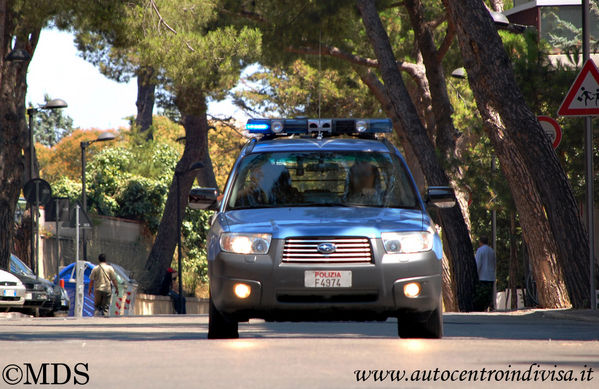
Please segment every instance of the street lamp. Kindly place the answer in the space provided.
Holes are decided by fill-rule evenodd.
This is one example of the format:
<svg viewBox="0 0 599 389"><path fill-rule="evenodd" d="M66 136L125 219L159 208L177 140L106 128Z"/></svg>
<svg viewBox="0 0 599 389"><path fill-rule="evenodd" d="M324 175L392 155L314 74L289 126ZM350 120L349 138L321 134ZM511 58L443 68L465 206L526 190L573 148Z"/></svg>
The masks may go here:
<svg viewBox="0 0 599 389"><path fill-rule="evenodd" d="M87 212L86 182L86 148L92 144L98 142L107 141L115 139L115 135L111 132L105 131L100 134L96 139L88 141L84 141L80 142L81 151L82 181L82 203L83 213ZM82 232L83 250L83 259L87 260L86 242L85 235L85 228Z"/></svg>
<svg viewBox="0 0 599 389"><path fill-rule="evenodd" d="M8 53L9 54L5 57L5 61L20 62L25 62L31 60L31 56L29 52L27 50L23 49L15 49Z"/></svg>
<svg viewBox="0 0 599 389"><path fill-rule="evenodd" d="M452 71L451 76L458 79L465 79L467 78L467 74L465 68L463 67L459 67L461 68L456 68L456 69Z"/></svg>
<svg viewBox="0 0 599 389"><path fill-rule="evenodd" d="M177 224L178 246L178 267L179 273L178 278L179 300L179 314L182 314L183 310L183 297L182 274L182 253L181 230L182 219L181 218L181 207L180 184L180 176L181 176L200 169L204 166L202 162L195 162L190 166L186 169L181 171L175 171L176 185L177 209Z"/></svg>
<svg viewBox="0 0 599 389"><path fill-rule="evenodd" d="M34 177L34 141L33 120L36 113L42 110L51 110L65 108L69 105L64 100L56 98L49 101L44 105L41 105L36 108L32 107L27 108L29 139L29 173L28 177L31 181ZM38 206L30 205L31 215L31 240L30 240L32 260L32 264L35 263L35 274L37 275L38 271L37 266L37 260L33 260L36 256L36 250L34 229L34 225L38 225ZM19 54L17 53L10 59L11 55L16 52L21 51L28 55L28 53L24 50L20 49L18 50L14 50L7 56L7 60L14 61L23 61L22 56L23 53ZM36 221L34 224L34 217Z"/></svg>

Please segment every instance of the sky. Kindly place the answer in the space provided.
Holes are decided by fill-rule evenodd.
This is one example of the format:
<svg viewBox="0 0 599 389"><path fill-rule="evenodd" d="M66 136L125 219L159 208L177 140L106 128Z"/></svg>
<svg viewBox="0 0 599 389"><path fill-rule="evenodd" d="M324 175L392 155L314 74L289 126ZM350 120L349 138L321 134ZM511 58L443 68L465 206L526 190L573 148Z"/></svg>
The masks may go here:
<svg viewBox="0 0 599 389"><path fill-rule="evenodd" d="M28 86L26 102L36 106L44 103L44 94L48 94L51 98L61 98L69 104L64 113L73 118L75 127L86 129L94 128L101 129L109 129L128 126L128 122L125 118L137 114L135 105L137 89L136 79L132 78L129 83L118 83L105 77L91 64L79 57L71 33L46 28L41 34L39 42L30 65L27 78ZM229 101L225 101L209 103L209 114L221 117L233 116L242 121L246 116Z"/></svg>

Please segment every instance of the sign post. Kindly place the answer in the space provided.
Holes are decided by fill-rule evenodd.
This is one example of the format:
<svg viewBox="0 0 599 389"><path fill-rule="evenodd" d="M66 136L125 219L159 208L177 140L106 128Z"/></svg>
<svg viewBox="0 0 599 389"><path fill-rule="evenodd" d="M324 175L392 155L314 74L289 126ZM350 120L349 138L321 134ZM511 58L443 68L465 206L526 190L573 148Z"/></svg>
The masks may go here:
<svg viewBox="0 0 599 389"><path fill-rule="evenodd" d="M599 70L589 56L588 35L588 0L583 0L583 53L584 65L558 110L558 114L564 116L584 116L585 132L585 155L586 177L586 207L587 229L589 236L590 306L594 311L597 307L595 287L594 230L594 216L593 149L592 116L599 115Z"/></svg>
<svg viewBox="0 0 599 389"><path fill-rule="evenodd" d="M84 301L84 280L85 258L80 260L79 252L80 230L90 229L92 227L92 223L86 212L83 211L80 202L76 201L74 206L70 210L69 220L70 219L69 227L75 228L76 263L76 277L75 302L74 317L82 317Z"/></svg>
<svg viewBox="0 0 599 389"><path fill-rule="evenodd" d="M46 205L52 197L52 191L48 182L38 178L34 178L26 182L23 188L24 195L30 205L31 215L31 257L32 267L37 278L40 274L39 247L39 209L40 205Z"/></svg>

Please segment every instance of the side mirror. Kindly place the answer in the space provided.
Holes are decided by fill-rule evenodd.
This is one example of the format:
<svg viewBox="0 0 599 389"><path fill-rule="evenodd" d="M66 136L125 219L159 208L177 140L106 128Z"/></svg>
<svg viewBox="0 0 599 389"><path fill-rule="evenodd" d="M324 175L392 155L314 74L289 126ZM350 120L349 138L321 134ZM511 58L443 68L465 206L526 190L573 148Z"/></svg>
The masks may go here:
<svg viewBox="0 0 599 389"><path fill-rule="evenodd" d="M192 188L189 195L189 206L191 209L210 210L215 210L217 206L218 189L214 188Z"/></svg>
<svg viewBox="0 0 599 389"><path fill-rule="evenodd" d="M429 187L426 192L426 197L425 199L427 204L434 206L438 208L453 208L456 204L456 200L454 192L452 188L448 187L440 186L434 187Z"/></svg>

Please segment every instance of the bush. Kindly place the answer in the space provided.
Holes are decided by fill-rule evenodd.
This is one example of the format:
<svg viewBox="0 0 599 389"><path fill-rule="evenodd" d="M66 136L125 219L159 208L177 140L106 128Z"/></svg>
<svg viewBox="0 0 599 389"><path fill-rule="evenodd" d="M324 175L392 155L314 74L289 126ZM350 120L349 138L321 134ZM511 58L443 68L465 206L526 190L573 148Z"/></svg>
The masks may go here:
<svg viewBox="0 0 599 389"><path fill-rule="evenodd" d="M137 176L128 180L123 187L116 195L116 202L118 205L116 216L129 219L138 220L145 222L148 228L152 233L156 233L161 217L168 188L161 182Z"/></svg>

